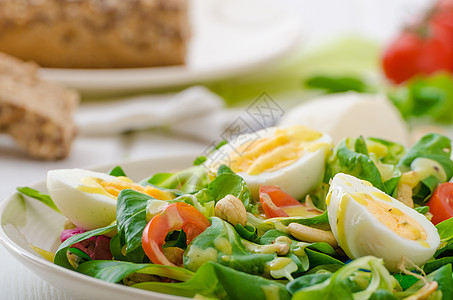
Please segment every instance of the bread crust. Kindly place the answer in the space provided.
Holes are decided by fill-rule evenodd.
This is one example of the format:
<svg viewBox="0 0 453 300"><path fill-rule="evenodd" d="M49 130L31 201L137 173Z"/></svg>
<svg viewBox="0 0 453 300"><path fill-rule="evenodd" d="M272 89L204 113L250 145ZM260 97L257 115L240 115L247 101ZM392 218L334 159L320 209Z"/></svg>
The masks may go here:
<svg viewBox="0 0 453 300"><path fill-rule="evenodd" d="M13 55L24 60L33 60L43 67L66 68L117 68L162 66L184 64L187 50L187 44L190 34L187 0L0 0L0 51Z"/></svg>

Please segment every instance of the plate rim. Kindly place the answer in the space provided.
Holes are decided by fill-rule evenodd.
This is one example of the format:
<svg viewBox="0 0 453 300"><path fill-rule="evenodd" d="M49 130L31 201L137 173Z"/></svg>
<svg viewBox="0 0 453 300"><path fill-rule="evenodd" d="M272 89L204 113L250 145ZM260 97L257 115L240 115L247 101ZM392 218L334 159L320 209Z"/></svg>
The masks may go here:
<svg viewBox="0 0 453 300"><path fill-rule="evenodd" d="M0 201L0 242L11 255L28 270L31 271L43 280L61 291L61 287L46 279L41 277L34 269L29 266L24 261L34 264L39 268L48 270L65 276L75 280L79 280L81 283L102 288L108 288L125 293L131 293L131 296L137 296L157 297L160 299L173 300L186 299L188 298L179 296L135 288L108 282L71 270L65 268L55 264L47 260L38 254L36 255L24 249L13 241L4 230L4 225L3 221L5 210L12 202L17 200L21 194L19 192L15 192ZM193 153L187 152L185 153L165 154L144 158L131 159L122 160L116 163L106 163L84 168L84 169L103 172L116 166L126 166L141 163L150 164L156 161L163 160L179 159L189 161L195 157ZM26 186L34 187L38 185L45 185L45 179L42 179ZM149 175L153 175L152 170Z"/></svg>

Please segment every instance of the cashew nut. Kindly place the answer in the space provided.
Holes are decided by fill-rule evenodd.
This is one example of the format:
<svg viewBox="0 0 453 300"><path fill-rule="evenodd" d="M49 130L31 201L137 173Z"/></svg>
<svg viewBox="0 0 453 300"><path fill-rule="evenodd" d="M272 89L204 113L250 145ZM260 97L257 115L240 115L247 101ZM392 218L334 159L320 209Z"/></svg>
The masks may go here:
<svg viewBox="0 0 453 300"><path fill-rule="evenodd" d="M310 242L325 242L332 246L332 247L337 248L338 244L334 236L331 231L326 231L314 228L300 224L296 223L291 223L288 227L288 232L297 239L301 241Z"/></svg>
<svg viewBox="0 0 453 300"><path fill-rule="evenodd" d="M163 248L163 252L167 259L172 263L177 266L181 266L183 263L183 258L184 250L180 248L176 247L165 247L167 248Z"/></svg>
<svg viewBox="0 0 453 300"><path fill-rule="evenodd" d="M242 224L240 225L245 226L247 219L247 213L244 205L241 200L236 197L232 195L228 195L221 199L215 206L215 215L220 218L228 222L233 225Z"/></svg>

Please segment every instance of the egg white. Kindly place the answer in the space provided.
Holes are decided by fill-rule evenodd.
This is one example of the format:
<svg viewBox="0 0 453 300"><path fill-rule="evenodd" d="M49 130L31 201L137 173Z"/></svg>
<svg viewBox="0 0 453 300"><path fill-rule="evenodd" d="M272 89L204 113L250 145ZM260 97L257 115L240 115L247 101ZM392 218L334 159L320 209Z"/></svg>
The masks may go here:
<svg viewBox="0 0 453 300"><path fill-rule="evenodd" d="M259 196L259 185L274 185L278 186L285 192L297 199L301 199L321 182L324 173L325 161L327 153L331 149L332 140L329 135L323 134L320 138L312 142L313 144L322 143L326 145L313 152L306 150L303 153L296 161L289 165L273 171L266 171L256 175L251 175L246 172L236 172L245 180L253 198L258 200ZM211 173L216 173L218 168L221 164L230 165L229 154L237 150L244 143L274 136L278 127L271 127L249 134L245 134L238 137L234 140L218 149L215 153L208 158L206 164Z"/></svg>
<svg viewBox="0 0 453 300"><path fill-rule="evenodd" d="M407 260L418 266L425 264L432 257L439 246L440 240L437 230L433 224L423 215L390 196L376 197L377 193L383 192L350 175L339 173L333 177L327 199L329 222L333 233L339 244L348 256L353 259L368 255L383 258L386 266L390 271L398 271L398 264L402 263L407 267L413 267ZM357 193L365 193L371 196L373 200L382 202L398 209L418 223L425 231L427 235L425 246L418 241L405 238L394 232L377 219L366 207L353 199L351 195ZM386 201L380 198L388 199Z"/></svg>
<svg viewBox="0 0 453 300"><path fill-rule="evenodd" d="M107 174L80 169L60 169L49 171L47 175L47 189L52 199L58 208L65 217L77 226L85 230L90 230L106 226L113 222L116 218L116 200L105 195L94 193L89 193L81 191L77 187L82 185L82 179L88 177L100 178L107 181L114 180L116 177Z"/></svg>

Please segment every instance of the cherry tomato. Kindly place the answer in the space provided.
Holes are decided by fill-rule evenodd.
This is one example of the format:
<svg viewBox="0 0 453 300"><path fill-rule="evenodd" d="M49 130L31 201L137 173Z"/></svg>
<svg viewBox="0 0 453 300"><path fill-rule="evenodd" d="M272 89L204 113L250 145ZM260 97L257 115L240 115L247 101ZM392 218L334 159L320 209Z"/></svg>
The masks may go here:
<svg viewBox="0 0 453 300"><path fill-rule="evenodd" d="M434 215L431 220L433 224L437 224L449 218L453 217L453 183L447 182L448 183L443 183L438 186L434 192L431 198L427 204L430 208L430 212Z"/></svg>
<svg viewBox="0 0 453 300"><path fill-rule="evenodd" d="M193 239L210 226L210 223L206 217L194 207L185 203L180 202L171 204L161 213L153 217L145 227L142 237L142 246L146 254L153 263L158 264L175 266L170 262L164 254L162 248L165 243L165 238L169 232L182 229L186 233L187 239L187 244L189 244Z"/></svg>
<svg viewBox="0 0 453 300"><path fill-rule="evenodd" d="M453 0L441 0L437 2L435 8L439 11L453 11Z"/></svg>
<svg viewBox="0 0 453 300"><path fill-rule="evenodd" d="M384 72L387 78L396 83L400 83L405 81L417 74L428 74L442 70L450 70L453 65L453 45L452 40L447 31L439 26L434 26L431 24L424 24L414 29L406 30L385 50L382 63Z"/></svg>
<svg viewBox="0 0 453 300"><path fill-rule="evenodd" d="M259 190L260 200L261 205L264 211L267 218L280 217L288 217L288 214L281 209L281 207L296 206L303 206L300 202L286 193L280 190L280 188L276 186L260 186Z"/></svg>
<svg viewBox="0 0 453 300"><path fill-rule="evenodd" d="M430 21L432 25L433 28L437 28L444 31L448 36L450 45L451 44L453 44L453 1L450 1L451 3L452 8L449 10L440 10L436 12L433 16ZM453 71L453 62L452 62L449 69L451 71Z"/></svg>

